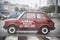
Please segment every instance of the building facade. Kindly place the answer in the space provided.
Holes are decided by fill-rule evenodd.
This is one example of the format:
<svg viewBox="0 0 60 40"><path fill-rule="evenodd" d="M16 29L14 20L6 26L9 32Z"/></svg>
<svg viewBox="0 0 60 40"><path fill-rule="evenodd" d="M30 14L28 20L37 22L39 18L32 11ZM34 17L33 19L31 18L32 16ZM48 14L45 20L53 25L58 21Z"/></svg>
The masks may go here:
<svg viewBox="0 0 60 40"><path fill-rule="evenodd" d="M4 0L0 0L0 10L3 9L3 3L2 5L3 1Z"/></svg>
<svg viewBox="0 0 60 40"><path fill-rule="evenodd" d="M20 4L13 4L6 1L3 3L3 8L4 10L8 10L8 12L14 12L16 7L20 10L21 10L21 8L29 9L28 8L30 7L28 5Z"/></svg>
<svg viewBox="0 0 60 40"><path fill-rule="evenodd" d="M47 5L56 5L56 0L47 0ZM60 0L58 0L58 4L60 7Z"/></svg>

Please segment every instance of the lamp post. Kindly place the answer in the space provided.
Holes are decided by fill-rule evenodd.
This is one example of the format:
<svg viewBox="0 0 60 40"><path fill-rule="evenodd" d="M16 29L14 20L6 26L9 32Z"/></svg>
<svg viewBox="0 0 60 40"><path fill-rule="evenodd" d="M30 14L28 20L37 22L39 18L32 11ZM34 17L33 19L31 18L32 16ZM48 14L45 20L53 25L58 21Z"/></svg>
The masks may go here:
<svg viewBox="0 0 60 40"><path fill-rule="evenodd" d="M41 10L41 0L39 0L39 10Z"/></svg>
<svg viewBox="0 0 60 40"><path fill-rule="evenodd" d="M55 12L57 15L58 11L58 0L56 0L55 8Z"/></svg>

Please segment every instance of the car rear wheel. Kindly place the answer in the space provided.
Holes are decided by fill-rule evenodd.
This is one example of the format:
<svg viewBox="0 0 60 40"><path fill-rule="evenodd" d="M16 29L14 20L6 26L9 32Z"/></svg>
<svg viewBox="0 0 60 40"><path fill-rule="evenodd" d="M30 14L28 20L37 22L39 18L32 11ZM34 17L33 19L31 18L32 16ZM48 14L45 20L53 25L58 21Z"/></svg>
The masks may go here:
<svg viewBox="0 0 60 40"><path fill-rule="evenodd" d="M16 33L16 28L14 26L10 26L7 31L8 31L9 34L13 34Z"/></svg>
<svg viewBox="0 0 60 40"><path fill-rule="evenodd" d="M38 31L39 35L40 33L44 35L47 35L50 31L47 27L43 27Z"/></svg>

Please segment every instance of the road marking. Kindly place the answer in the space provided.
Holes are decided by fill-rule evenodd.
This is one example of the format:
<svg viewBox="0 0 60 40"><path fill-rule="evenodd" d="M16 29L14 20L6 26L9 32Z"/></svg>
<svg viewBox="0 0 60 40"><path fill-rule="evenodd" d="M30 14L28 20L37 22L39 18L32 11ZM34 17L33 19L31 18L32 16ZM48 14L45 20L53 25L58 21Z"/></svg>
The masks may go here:
<svg viewBox="0 0 60 40"><path fill-rule="evenodd" d="M60 40L60 39L56 38L58 37L54 37L44 36L46 37L42 36L32 36L34 35L30 36L18 36L14 35L16 36L8 36L4 39L7 40Z"/></svg>
<svg viewBox="0 0 60 40"><path fill-rule="evenodd" d="M8 36L4 39L7 40L41 40L43 38L40 39L36 36Z"/></svg>
<svg viewBox="0 0 60 40"><path fill-rule="evenodd" d="M18 36L7 36L5 40L18 40Z"/></svg>
<svg viewBox="0 0 60 40"><path fill-rule="evenodd" d="M37 36L29 36L28 35L27 40L39 40Z"/></svg>
<svg viewBox="0 0 60 40"><path fill-rule="evenodd" d="M55 37L50 37L46 36L47 39L52 40L60 40L60 39L59 39Z"/></svg>

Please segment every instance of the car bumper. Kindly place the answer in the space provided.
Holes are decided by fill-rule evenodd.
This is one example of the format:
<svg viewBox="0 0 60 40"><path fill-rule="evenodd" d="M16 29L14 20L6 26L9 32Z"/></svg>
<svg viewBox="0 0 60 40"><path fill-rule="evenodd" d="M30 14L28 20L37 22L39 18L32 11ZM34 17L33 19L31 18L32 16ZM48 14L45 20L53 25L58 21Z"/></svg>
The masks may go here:
<svg viewBox="0 0 60 40"><path fill-rule="evenodd" d="M55 28L56 27L51 27L50 30L54 30Z"/></svg>
<svg viewBox="0 0 60 40"><path fill-rule="evenodd" d="M3 26L4 29L7 29L7 26Z"/></svg>

